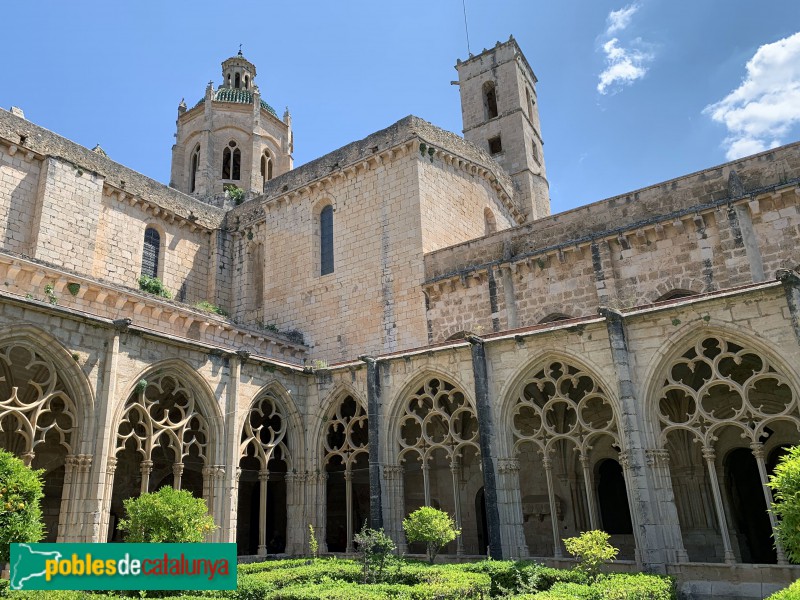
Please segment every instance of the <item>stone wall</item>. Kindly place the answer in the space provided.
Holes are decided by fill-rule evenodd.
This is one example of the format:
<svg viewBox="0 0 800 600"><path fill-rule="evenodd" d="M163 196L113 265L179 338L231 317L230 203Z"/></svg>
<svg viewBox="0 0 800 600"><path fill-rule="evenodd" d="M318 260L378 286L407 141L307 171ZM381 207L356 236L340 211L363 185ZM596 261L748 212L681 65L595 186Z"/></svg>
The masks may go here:
<svg viewBox="0 0 800 600"><path fill-rule="evenodd" d="M796 249L800 230L798 179L800 175L800 145L795 144L551 217L484 238L425 254L426 281L424 287L429 299L428 320L436 342L467 328L485 331L530 326L555 313L573 317L595 314L600 306L625 308L652 303L670 292L701 293L744 285L774 277L777 268L794 268L800 261Z"/></svg>

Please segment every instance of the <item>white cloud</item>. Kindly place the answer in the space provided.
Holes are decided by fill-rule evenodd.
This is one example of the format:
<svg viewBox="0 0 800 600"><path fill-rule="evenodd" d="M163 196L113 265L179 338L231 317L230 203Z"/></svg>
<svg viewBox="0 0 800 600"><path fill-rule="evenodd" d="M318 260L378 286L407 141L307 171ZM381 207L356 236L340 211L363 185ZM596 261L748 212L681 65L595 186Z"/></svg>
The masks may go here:
<svg viewBox="0 0 800 600"><path fill-rule="evenodd" d="M800 124L800 31L786 38L760 47L746 65L747 74L740 86L719 101L706 107L702 113L710 115L713 120L726 126L729 135L723 142L728 147L726 155L729 161L779 145L794 125Z"/></svg>
<svg viewBox="0 0 800 600"><path fill-rule="evenodd" d="M607 15L607 27L602 37L606 40L599 48L605 55L606 68L599 74L599 81L597 85L598 92L604 95L616 88L631 84L644 76L647 72L647 65L653 58L651 54L638 49L643 44L639 38L623 43L620 39L620 34L629 27L634 16L641 7L641 3L632 3L618 10L612 11Z"/></svg>
<svg viewBox="0 0 800 600"><path fill-rule="evenodd" d="M606 68L600 73L597 88L598 92L605 95L613 85L628 85L641 78L647 73L646 63L651 59L652 55L633 49L628 49L621 47L618 38L613 38L602 45L602 49L606 56Z"/></svg>
<svg viewBox="0 0 800 600"><path fill-rule="evenodd" d="M606 35L610 36L627 28L634 14L639 10L640 6L639 4L634 3L616 11L611 11L607 17L608 25L606 32Z"/></svg>

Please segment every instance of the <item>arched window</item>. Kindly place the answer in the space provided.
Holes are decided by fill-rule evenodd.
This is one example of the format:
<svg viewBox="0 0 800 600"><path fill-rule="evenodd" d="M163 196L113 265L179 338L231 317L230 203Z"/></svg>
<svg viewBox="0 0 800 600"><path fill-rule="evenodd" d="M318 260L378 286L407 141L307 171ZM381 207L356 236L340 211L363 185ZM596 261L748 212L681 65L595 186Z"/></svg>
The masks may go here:
<svg viewBox="0 0 800 600"><path fill-rule="evenodd" d="M236 180L240 180L240 175L241 153L235 141L230 141L223 152L222 179Z"/></svg>
<svg viewBox="0 0 800 600"><path fill-rule="evenodd" d="M244 88L245 90L249 89L249 77L246 75L245 74L244 81Z"/></svg>
<svg viewBox="0 0 800 600"><path fill-rule="evenodd" d="M273 175L273 162L270 154L268 150L265 150L261 158L261 166L260 170L263 184L272 179Z"/></svg>
<svg viewBox="0 0 800 600"><path fill-rule="evenodd" d="M498 117L498 111L495 85L493 81L487 81L483 86L483 91L484 103L486 114L486 120Z"/></svg>
<svg viewBox="0 0 800 600"><path fill-rule="evenodd" d="M566 320L573 318L563 313L555 312L557 313L551 313L546 316L539 321L539 325L540 324L550 323L559 321Z"/></svg>
<svg viewBox="0 0 800 600"><path fill-rule="evenodd" d="M698 294L692 290L682 289L678 289L676 288L662 295L655 300L655 302L659 302L679 299L694 296Z"/></svg>
<svg viewBox="0 0 800 600"><path fill-rule="evenodd" d="M158 268L160 248L160 234L155 228L147 228L145 232L144 239L141 274L153 278L158 276Z"/></svg>
<svg viewBox="0 0 800 600"><path fill-rule="evenodd" d="M237 73L235 75L235 88L240 88L240 75L241 74Z"/></svg>
<svg viewBox="0 0 800 600"><path fill-rule="evenodd" d="M198 169L199 169L200 147L201 146L197 145L194 150L191 157L190 164L189 187L189 192L192 193L196 190L196 177Z"/></svg>
<svg viewBox="0 0 800 600"><path fill-rule="evenodd" d="M537 163L540 163L540 160L538 147L535 141L533 141L532 144L532 155L534 159Z"/></svg>
<svg viewBox="0 0 800 600"><path fill-rule="evenodd" d="M598 502L603 530L610 534L632 534L633 531L623 471L618 461L609 458L601 461L597 469L597 484Z"/></svg>
<svg viewBox="0 0 800 600"><path fill-rule="evenodd" d="M327 205L322 210L320 214L320 275L325 275L334 272L334 249L333 226L333 209L331 205Z"/></svg>

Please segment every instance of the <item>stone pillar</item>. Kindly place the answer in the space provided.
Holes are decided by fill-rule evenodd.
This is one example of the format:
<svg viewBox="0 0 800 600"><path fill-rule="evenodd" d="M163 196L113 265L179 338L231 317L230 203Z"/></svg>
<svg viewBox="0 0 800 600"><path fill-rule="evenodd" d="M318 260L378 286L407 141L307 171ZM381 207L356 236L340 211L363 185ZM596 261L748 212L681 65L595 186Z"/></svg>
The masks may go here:
<svg viewBox="0 0 800 600"><path fill-rule="evenodd" d="M675 528L677 524L663 522L658 513L658 497L649 472L645 451L644 419L642 412L643 402L637 398L631 377L629 352L622 315L610 309L600 309L606 320L611 354L617 376L619 393L620 441L625 452L625 477L636 543L637 557L645 570L664 574L667 560L666 540L675 538L676 531L664 534L664 528ZM681 533L678 527L677 536Z"/></svg>
<svg viewBox="0 0 800 600"><path fill-rule="evenodd" d="M684 547L682 533L672 484L672 480L669 463L669 452L664 449L646 449L647 462L651 471L659 500L659 513L664 523L668 523L672 526L664 528L665 541L667 545L667 562L689 562L688 554Z"/></svg>
<svg viewBox="0 0 800 600"><path fill-rule="evenodd" d="M225 473L225 467L222 465L212 465L202 470L204 486L204 497L206 501L209 513L214 519L215 523L221 523L224 519L222 512L222 508L224 503L219 500L224 497L222 492L224 488L222 484ZM216 542L222 541L223 537L223 532L220 527L211 532L209 541Z"/></svg>
<svg viewBox="0 0 800 600"><path fill-rule="evenodd" d="M61 503L59 513L59 519L56 543L71 541L71 533L74 527L74 515L72 511L73 498L74 494L73 487L73 474L78 461L76 455L66 455L64 464L65 472Z"/></svg>
<svg viewBox="0 0 800 600"><path fill-rule="evenodd" d="M404 554L407 550L404 532L402 528L402 521L404 517L404 500L403 469L402 465L386 465L383 469L383 474L386 485L386 492L388 500L387 530L386 532L394 541L397 546L397 550L400 555Z"/></svg>
<svg viewBox="0 0 800 600"><path fill-rule="evenodd" d="M183 463L174 463L172 468L173 474L173 487L176 491L181 489L181 480L184 469Z"/></svg>
<svg viewBox="0 0 800 600"><path fill-rule="evenodd" d="M148 493L149 489L149 478L153 468L153 460L143 460L140 465L141 481L140 494L144 494Z"/></svg>
<svg viewBox="0 0 800 600"><path fill-rule="evenodd" d="M561 547L560 533L558 525L558 513L556 505L555 498L552 474L552 459L545 455L542 459L542 465L545 471L552 528L554 551L554 558L561 558L563 555Z"/></svg>
<svg viewBox="0 0 800 600"><path fill-rule="evenodd" d="M266 528L267 508L267 489L269 474L268 470L261 470L258 475L259 483L259 533L258 556L265 556L267 552Z"/></svg>
<svg viewBox="0 0 800 600"><path fill-rule="evenodd" d="M486 513L489 542L489 556L495 560L502 560L503 556L500 529L500 521L497 500L497 491L495 479L495 468L493 458L493 452L496 444L492 413L489 395L488 376L484 344L482 340L474 335L468 337L471 348L480 448L486 506Z"/></svg>
<svg viewBox="0 0 800 600"><path fill-rule="evenodd" d="M367 381L369 456L370 517L370 529L383 529L380 454L380 437L381 395L380 372L379 364L373 359L368 357L361 357L367 366Z"/></svg>
<svg viewBox="0 0 800 600"><path fill-rule="evenodd" d="M768 477L764 457L764 451L763 444L759 442L752 442L750 447L756 460L769 517L773 533L773 537L776 551L778 565L787 565L788 563L783 549L777 535L777 519L774 513L771 509L773 502L771 490L768 485Z"/></svg>
<svg viewBox="0 0 800 600"><path fill-rule="evenodd" d="M93 519L92 505L85 502L89 495L91 484L91 471L94 457L90 454L80 454L76 456L76 461L73 469L72 484L72 499L69 517L73 522L71 530L66 541L81 542L91 539Z"/></svg>
<svg viewBox="0 0 800 600"><path fill-rule="evenodd" d="M223 443L220 445L222 453L222 461L226 467L218 504L220 532L220 541L229 543L237 541L237 517L239 480L241 472L239 468L239 442L241 433L239 429L238 408L239 384L241 376L241 359L239 355L233 354L228 357L228 375L224 397L225 416L223 421L224 435Z"/></svg>
<svg viewBox="0 0 800 600"><path fill-rule="evenodd" d="M526 557L529 553L524 535L522 506L519 475L520 467L519 460L512 458L498 459L498 494L499 512L501 524L501 533L504 556L511 560Z"/></svg>
<svg viewBox="0 0 800 600"><path fill-rule="evenodd" d="M451 460L451 469L456 526L458 530L463 530L462 526L461 495L460 491L461 485L460 477L461 473L461 466L454 456ZM463 556L465 552L463 542L463 536L459 535L457 538L457 556Z"/></svg>
<svg viewBox="0 0 800 600"><path fill-rule="evenodd" d="M735 557L732 550L732 546L729 532L716 469L715 461L716 457L713 447L704 446L702 450L703 457L706 461L709 474L709 479L713 497L719 526L723 542L724 555L724 559L727 564L735 564Z"/></svg>
<svg viewBox="0 0 800 600"><path fill-rule="evenodd" d="M597 503L595 495L592 475L589 463L589 456L583 450L579 457L582 469L589 512L590 527L593 531L600 527L599 518L597 512Z"/></svg>
<svg viewBox="0 0 800 600"><path fill-rule="evenodd" d="M94 542L105 542L109 540L111 532L108 532L110 515L110 508L112 497L115 472L117 464L117 458L111 455L107 460L106 468L104 474L104 484L106 491L102 499L102 503L97 515L98 520L96 530L103 535L103 539L95 539Z"/></svg>
<svg viewBox="0 0 800 600"><path fill-rule="evenodd" d="M287 512L286 553L294 556L304 554L304 537L307 533L308 525L303 517L303 498L306 482L306 475L297 473L287 473L285 477L286 485Z"/></svg>

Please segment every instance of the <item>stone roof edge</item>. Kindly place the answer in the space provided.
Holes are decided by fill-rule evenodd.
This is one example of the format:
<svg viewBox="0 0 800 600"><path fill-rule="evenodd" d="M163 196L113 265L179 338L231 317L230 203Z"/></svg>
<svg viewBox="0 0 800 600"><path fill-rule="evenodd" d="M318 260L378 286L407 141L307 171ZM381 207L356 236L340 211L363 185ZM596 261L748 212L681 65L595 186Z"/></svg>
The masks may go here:
<svg viewBox="0 0 800 600"><path fill-rule="evenodd" d="M49 156L68 162L87 171L103 176L105 185L130 196L142 198L147 204L153 205L180 218L207 229L218 229L223 221L224 211L194 198L97 153L73 141L12 113L0 108L0 140L10 147L14 146L42 157ZM19 139L15 139L25 135L25 143L21 144Z"/></svg>
<svg viewBox="0 0 800 600"><path fill-rule="evenodd" d="M418 140L420 150L433 151L427 156L439 155L445 162L484 178L496 192L517 223L521 224L526 220L522 211L515 203L512 182L508 174L483 150L453 133L440 128L416 116L409 115L388 127L333 151L277 177L267 184L265 193L245 202L229 211L235 215L245 213L252 209L254 204L261 205L290 201L296 196L325 184L352 169L358 170L359 165L393 158L401 147L408 151L414 140Z"/></svg>

